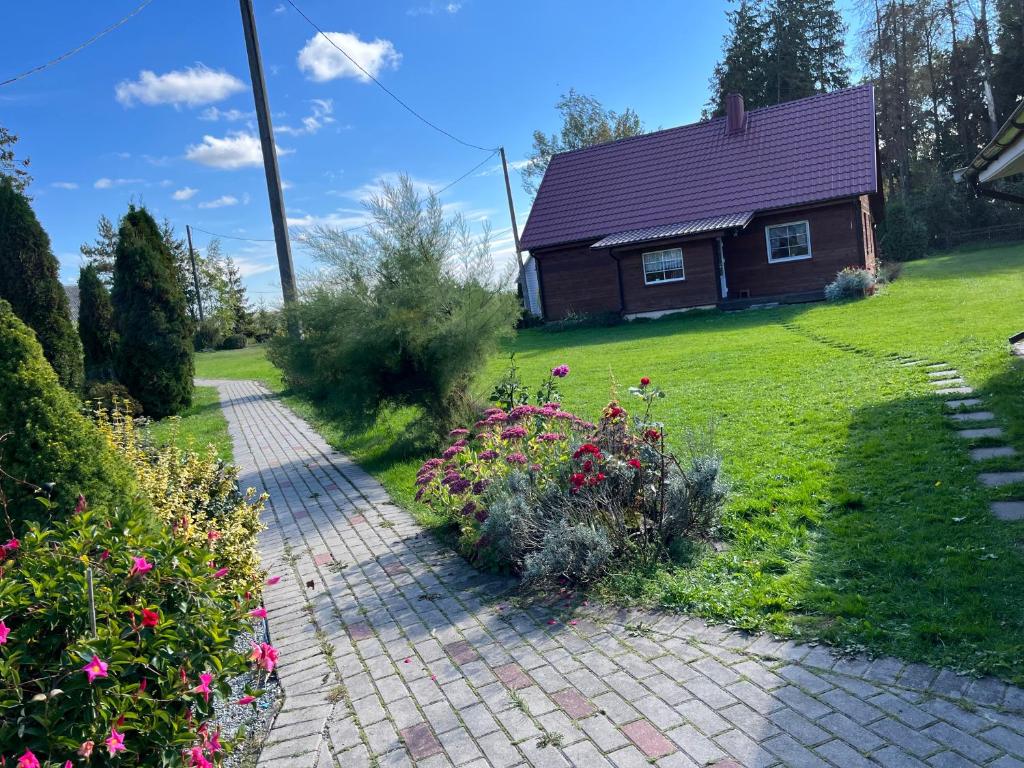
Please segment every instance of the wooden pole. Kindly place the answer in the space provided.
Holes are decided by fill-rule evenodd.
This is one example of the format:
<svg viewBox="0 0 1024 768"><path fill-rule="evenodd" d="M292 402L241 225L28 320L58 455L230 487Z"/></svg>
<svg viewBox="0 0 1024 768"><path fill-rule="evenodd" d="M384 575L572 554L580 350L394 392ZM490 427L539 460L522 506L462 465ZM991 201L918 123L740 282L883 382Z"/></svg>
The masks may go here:
<svg viewBox="0 0 1024 768"><path fill-rule="evenodd" d="M199 318L200 322L204 322L204 313L202 303L201 291L198 276L197 267L193 245L190 225L186 225L186 231L192 271Z"/></svg>
<svg viewBox="0 0 1024 768"><path fill-rule="evenodd" d="M287 226L278 161L270 115L270 111L256 27L252 0L240 0L240 6L263 157L276 245L285 309L289 309L297 301L297 291ZM289 334L298 338L299 327L292 313L286 312Z"/></svg>
<svg viewBox="0 0 1024 768"><path fill-rule="evenodd" d="M508 204L514 240L514 245L518 264L521 274L523 269L523 264L518 229L511 188L507 162L504 147L499 148L502 165Z"/></svg>

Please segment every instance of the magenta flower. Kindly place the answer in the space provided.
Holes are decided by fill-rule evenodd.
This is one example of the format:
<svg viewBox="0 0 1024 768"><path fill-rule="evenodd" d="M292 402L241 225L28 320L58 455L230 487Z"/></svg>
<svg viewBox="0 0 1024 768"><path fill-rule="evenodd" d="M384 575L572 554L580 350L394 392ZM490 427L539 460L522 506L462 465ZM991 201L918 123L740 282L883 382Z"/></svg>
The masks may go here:
<svg viewBox="0 0 1024 768"><path fill-rule="evenodd" d="M469 435L469 430L462 428L458 428L450 431L449 434L450 437L461 437Z"/></svg>
<svg viewBox="0 0 1024 768"><path fill-rule="evenodd" d="M141 556L142 557L133 557L133 565L129 572L129 576L132 577L137 575L141 576L147 573L153 569L153 564L147 561L145 557Z"/></svg>
<svg viewBox="0 0 1024 768"><path fill-rule="evenodd" d="M498 452L492 449L488 449L483 451L479 452L478 457L480 460L487 461L493 460L499 456Z"/></svg>
<svg viewBox="0 0 1024 768"><path fill-rule="evenodd" d="M92 660L80 669L86 673L89 683L92 684L97 677L108 677L108 664L94 654Z"/></svg>
<svg viewBox="0 0 1024 768"><path fill-rule="evenodd" d="M210 693L210 684L212 681L212 675L208 673L202 673L200 676L200 683L195 688L191 689L191 693L198 693L202 694L205 701L208 702Z"/></svg>
<svg viewBox="0 0 1024 768"><path fill-rule="evenodd" d="M551 370L551 374L553 377L562 378L566 377L569 374L570 370L568 365L564 364L557 366Z"/></svg>
<svg viewBox="0 0 1024 768"><path fill-rule="evenodd" d="M559 433L555 432L546 432L548 433L543 433L538 436L538 439L545 442L550 442L559 441L565 439L565 436Z"/></svg>
<svg viewBox="0 0 1024 768"><path fill-rule="evenodd" d="M278 657L278 651L274 647L267 643L262 643L258 645L252 644L253 651L250 660L256 662L258 666L264 669L268 672L272 672L277 663Z"/></svg>
<svg viewBox="0 0 1024 768"><path fill-rule="evenodd" d="M190 751L190 757L189 768L213 768L213 763L208 760L205 756L202 747L198 746L193 746Z"/></svg>
<svg viewBox="0 0 1024 768"><path fill-rule="evenodd" d="M453 445L448 448L441 454L442 458L446 460L452 458L465 449L465 446Z"/></svg>
<svg viewBox="0 0 1024 768"><path fill-rule="evenodd" d="M34 754L28 749L26 749L25 753L20 757L17 764L17 768L40 768L40 763Z"/></svg>
<svg viewBox="0 0 1024 768"><path fill-rule="evenodd" d="M511 410L508 415L509 419L512 420L518 419L524 416L532 415L538 412L539 409L531 405L525 404L516 407Z"/></svg>
<svg viewBox="0 0 1024 768"><path fill-rule="evenodd" d="M259 607L249 612L249 616L256 618L267 618L267 610L263 607Z"/></svg>
<svg viewBox="0 0 1024 768"><path fill-rule="evenodd" d="M76 514L79 514L85 511L88 505L85 496L79 493L77 500L75 511Z"/></svg>
<svg viewBox="0 0 1024 768"><path fill-rule="evenodd" d="M0 645L6 644L10 630L7 626L3 620L0 620Z"/></svg>
<svg viewBox="0 0 1024 768"><path fill-rule="evenodd" d="M266 579L265 584L269 586L273 586L279 582L281 578L280 576L273 576Z"/></svg>
<svg viewBox="0 0 1024 768"><path fill-rule="evenodd" d="M521 426L515 426L505 429L501 434L501 439L506 440L517 439L525 437L527 433L525 428Z"/></svg>
<svg viewBox="0 0 1024 768"><path fill-rule="evenodd" d="M510 464L526 464L528 461L527 457L521 453L513 453L506 456L506 462Z"/></svg>
<svg viewBox="0 0 1024 768"><path fill-rule="evenodd" d="M427 472L418 476L415 482L415 485L420 486L425 486L430 484L435 478L436 474L431 472Z"/></svg>
<svg viewBox="0 0 1024 768"><path fill-rule="evenodd" d="M118 752L127 750L124 744L125 734L117 732L115 727L111 727L111 734L104 742L111 756L115 756Z"/></svg>
<svg viewBox="0 0 1024 768"><path fill-rule="evenodd" d="M252 703L257 699L250 695L246 695L237 700L235 704L242 706L247 705Z"/></svg>
<svg viewBox="0 0 1024 768"><path fill-rule="evenodd" d="M214 572L213 578L219 579L228 574L230 569L226 567L223 567Z"/></svg>

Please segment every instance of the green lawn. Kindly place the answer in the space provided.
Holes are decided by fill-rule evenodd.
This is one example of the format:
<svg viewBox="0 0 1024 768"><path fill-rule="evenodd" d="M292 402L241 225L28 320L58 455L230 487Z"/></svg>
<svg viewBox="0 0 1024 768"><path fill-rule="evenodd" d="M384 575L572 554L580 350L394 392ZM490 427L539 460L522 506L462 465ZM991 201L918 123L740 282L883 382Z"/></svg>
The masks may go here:
<svg viewBox="0 0 1024 768"><path fill-rule="evenodd" d="M684 429L712 429L734 489L723 521L723 545L651 572L614 573L598 589L612 599L673 607L751 628L760 628L997 675L1024 683L1024 523L1002 523L987 512L990 499L1024 491L1024 487L989 493L976 485L976 471L921 371L899 366L886 356L897 353L952 363L986 396L1015 445L1024 453L1024 371L1006 354L1006 336L1024 328L1024 247L1016 246L938 257L907 265L902 277L877 298L843 305L816 304L737 313L697 312L653 322L561 333L521 332L514 346L523 374L532 381L560 362L573 369L561 388L567 408L593 418L609 398L646 374L669 393L661 412L672 442L682 448ZM346 435L321 422L328 440L360 461L407 504L418 460L401 441L409 413L395 413L362 435ZM209 377L251 376L281 386L257 350L197 356L197 369ZM500 373L506 360L496 356L480 379L482 392ZM988 466L1024 469L1024 461L1003 459ZM314 407L299 402L300 411L318 421Z"/></svg>
<svg viewBox="0 0 1024 768"><path fill-rule="evenodd" d="M192 407L176 417L167 418L152 424L149 428L155 442L162 445L172 442L182 447L203 450L210 444L216 445L220 458L230 461L234 457L225 417L220 409L217 391L214 387L195 387Z"/></svg>
<svg viewBox="0 0 1024 768"><path fill-rule="evenodd" d="M282 388L281 372L267 361L264 346L251 346L244 349L197 353L195 357L195 374L197 378L216 379L249 379L261 381L277 392Z"/></svg>

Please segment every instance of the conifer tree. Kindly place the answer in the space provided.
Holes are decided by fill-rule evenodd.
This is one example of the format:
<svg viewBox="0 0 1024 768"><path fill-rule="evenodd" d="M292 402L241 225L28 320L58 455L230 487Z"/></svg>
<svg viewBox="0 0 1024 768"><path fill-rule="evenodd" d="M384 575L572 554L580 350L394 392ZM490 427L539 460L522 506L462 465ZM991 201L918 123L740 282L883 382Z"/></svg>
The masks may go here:
<svg viewBox="0 0 1024 768"><path fill-rule="evenodd" d="M116 346L116 336L113 323L113 308L109 292L99 276L97 268L92 263L81 268L78 285L79 289L79 306L78 329L83 348L86 379L91 380L106 381L113 378L113 365Z"/></svg>
<svg viewBox="0 0 1024 768"><path fill-rule="evenodd" d="M112 298L116 330L119 336L115 360L116 377L142 405L145 412L156 419L175 414L190 405L194 370L191 327L173 256L162 238L159 227L147 211L133 206L122 220L118 234Z"/></svg>
<svg viewBox="0 0 1024 768"><path fill-rule="evenodd" d="M67 295L59 280L59 264L52 252L49 238L36 217L25 195L17 190L9 178L0 177L0 297L8 301L19 318L34 331L46 358L55 371L62 386L73 391L81 387L83 380L82 349L71 318Z"/></svg>
<svg viewBox="0 0 1024 768"><path fill-rule="evenodd" d="M723 42L723 58L716 66L710 82L711 98L704 112L706 118L724 114L725 96L730 93L740 93L748 109L767 105L767 86L765 64L765 48L767 27L761 0L740 0L736 8L727 12L730 28Z"/></svg>

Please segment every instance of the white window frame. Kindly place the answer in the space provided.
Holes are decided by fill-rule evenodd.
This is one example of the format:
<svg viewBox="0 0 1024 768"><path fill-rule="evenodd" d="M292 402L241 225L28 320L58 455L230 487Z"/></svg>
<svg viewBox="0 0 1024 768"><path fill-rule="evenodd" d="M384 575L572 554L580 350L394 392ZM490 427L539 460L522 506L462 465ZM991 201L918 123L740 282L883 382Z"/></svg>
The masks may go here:
<svg viewBox="0 0 1024 768"><path fill-rule="evenodd" d="M644 276L645 285L660 285L674 282L685 281L685 259L683 249L678 247L645 252L642 253L642 265ZM649 256L657 256L664 259L664 254L672 253L678 252L680 263L680 268L683 274L679 277L652 280L648 279L647 261Z"/></svg>
<svg viewBox="0 0 1024 768"><path fill-rule="evenodd" d="M784 222L765 226L765 233L767 253L769 263L783 263L802 260L807 260L812 258L812 247L809 222L808 220L798 220L796 221ZM799 225L805 226L808 254L804 255L781 257L774 257L772 252L771 237L770 230L774 228Z"/></svg>

